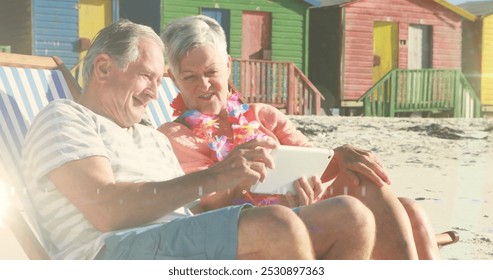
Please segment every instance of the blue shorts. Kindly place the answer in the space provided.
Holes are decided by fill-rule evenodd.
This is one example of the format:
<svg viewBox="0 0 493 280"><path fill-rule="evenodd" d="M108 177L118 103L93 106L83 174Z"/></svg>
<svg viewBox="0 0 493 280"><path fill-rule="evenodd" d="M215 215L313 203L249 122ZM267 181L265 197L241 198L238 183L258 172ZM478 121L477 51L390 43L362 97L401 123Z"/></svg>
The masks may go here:
<svg viewBox="0 0 493 280"><path fill-rule="evenodd" d="M238 221L241 210L250 205L246 204L239 206L233 206L211 211L194 216L177 219L165 224L156 224L114 234L105 239L106 248L102 259L136 259L140 260L157 259L188 259L195 260L218 259L235 259L237 254L238 238Z"/></svg>
<svg viewBox="0 0 493 280"><path fill-rule="evenodd" d="M302 206L300 206L292 208L293 211L298 215L299 215L301 210Z"/></svg>

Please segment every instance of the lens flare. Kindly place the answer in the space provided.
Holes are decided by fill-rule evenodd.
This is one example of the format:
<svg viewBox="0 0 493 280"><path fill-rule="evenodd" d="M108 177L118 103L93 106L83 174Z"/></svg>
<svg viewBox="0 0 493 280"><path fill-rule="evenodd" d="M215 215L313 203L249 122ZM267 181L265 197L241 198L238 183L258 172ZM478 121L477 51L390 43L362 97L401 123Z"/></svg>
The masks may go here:
<svg viewBox="0 0 493 280"><path fill-rule="evenodd" d="M8 208L10 205L10 201L9 197L10 190L7 184L0 178L0 227L3 227L3 222L7 212Z"/></svg>

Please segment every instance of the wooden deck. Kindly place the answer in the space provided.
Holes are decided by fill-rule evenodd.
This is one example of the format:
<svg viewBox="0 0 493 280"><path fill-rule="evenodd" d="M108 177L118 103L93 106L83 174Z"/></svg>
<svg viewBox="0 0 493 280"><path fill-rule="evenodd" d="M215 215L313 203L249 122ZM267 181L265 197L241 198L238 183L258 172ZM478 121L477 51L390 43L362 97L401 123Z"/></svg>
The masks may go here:
<svg viewBox="0 0 493 280"><path fill-rule="evenodd" d="M425 112L444 112L451 117L480 117L481 113L480 102L474 91L460 70L454 69L421 69L417 70L395 69L390 72L363 95L358 101L363 101L364 105L364 112L365 116L372 116L393 117L400 113Z"/></svg>

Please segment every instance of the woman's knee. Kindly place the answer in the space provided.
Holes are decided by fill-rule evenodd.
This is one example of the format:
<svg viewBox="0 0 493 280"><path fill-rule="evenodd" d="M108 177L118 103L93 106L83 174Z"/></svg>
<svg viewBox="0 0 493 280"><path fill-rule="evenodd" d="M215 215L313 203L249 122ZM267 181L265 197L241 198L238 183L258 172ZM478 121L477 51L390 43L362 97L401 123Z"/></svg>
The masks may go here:
<svg viewBox="0 0 493 280"><path fill-rule="evenodd" d="M420 204L414 200L408 198L400 197L399 196L399 200L403 206L408 216L412 226L414 230L426 230L427 218L426 212Z"/></svg>
<svg viewBox="0 0 493 280"><path fill-rule="evenodd" d="M418 203L414 200L409 198L403 197L398 197L399 200L408 214L409 215L416 216L421 215L424 211Z"/></svg>

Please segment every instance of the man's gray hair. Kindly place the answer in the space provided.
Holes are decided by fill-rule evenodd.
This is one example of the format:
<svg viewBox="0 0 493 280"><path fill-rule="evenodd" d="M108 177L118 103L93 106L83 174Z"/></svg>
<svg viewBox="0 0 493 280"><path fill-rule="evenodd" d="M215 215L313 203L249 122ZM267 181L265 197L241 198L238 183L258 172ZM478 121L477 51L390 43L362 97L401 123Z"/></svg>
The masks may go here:
<svg viewBox="0 0 493 280"><path fill-rule="evenodd" d="M179 67L181 58L186 55L194 48L204 46L210 46L219 51L226 62L228 57L226 39L224 31L217 21L209 17L202 15L195 15L177 19L166 26L161 35L163 41L166 49L166 55L168 66L173 74L178 74L180 70Z"/></svg>
<svg viewBox="0 0 493 280"><path fill-rule="evenodd" d="M141 39L150 39L156 42L164 52L164 45L158 34L150 27L143 25L134 23L126 19L121 19L99 31L92 43L84 59L82 76L84 85L87 85L92 76L93 72L95 58L100 54L104 53L110 56L112 60L116 62L117 66L121 69L126 69L128 64L138 59L139 55L138 45Z"/></svg>

